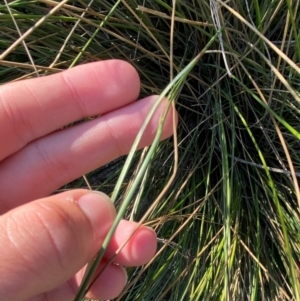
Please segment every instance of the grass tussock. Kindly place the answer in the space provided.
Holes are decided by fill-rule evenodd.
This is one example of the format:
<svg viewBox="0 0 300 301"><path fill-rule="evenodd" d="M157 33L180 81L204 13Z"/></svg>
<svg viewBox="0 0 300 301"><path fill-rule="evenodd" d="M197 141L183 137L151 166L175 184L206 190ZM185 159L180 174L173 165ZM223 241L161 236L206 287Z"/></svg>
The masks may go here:
<svg viewBox="0 0 300 301"><path fill-rule="evenodd" d="M165 194L149 213L144 222L156 230L160 239L157 255L147 266L131 270L128 284L119 300L300 300L300 196L299 189L300 167L300 2L295 0L231 1L214 0L170 1L161 0L83 1L32 1L14 0L0 5L0 83L49 74L86 62L115 58L130 61L139 72L142 83L141 96L160 93L203 49L207 48L191 70L187 70L169 92L175 102L180 115L176 146L171 139L158 145L153 152L153 156L124 212L125 217L139 221L169 181L173 179ZM93 187L111 193L115 185L124 161L120 160L86 176ZM145 152L135 154L132 170L143 161ZM122 183L123 190L133 182L130 172ZM66 188L86 184L79 180ZM117 206L123 198L119 197L115 199ZM174 148L179 157L174 161ZM220 29L217 39L212 39ZM175 163L176 173L172 179Z"/></svg>

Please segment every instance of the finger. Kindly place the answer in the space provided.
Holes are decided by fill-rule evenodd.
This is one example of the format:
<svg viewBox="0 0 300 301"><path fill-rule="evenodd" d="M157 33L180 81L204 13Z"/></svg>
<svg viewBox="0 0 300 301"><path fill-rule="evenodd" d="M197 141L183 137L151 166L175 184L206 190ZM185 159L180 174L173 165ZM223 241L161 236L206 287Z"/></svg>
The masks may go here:
<svg viewBox="0 0 300 301"><path fill-rule="evenodd" d="M157 240L155 231L149 227L141 226L138 229L138 224L133 222L122 220L119 225L114 234L112 239L106 252L105 257L109 259L114 256L114 262L124 266L138 266L143 265L150 261L155 254L157 246ZM121 250L116 257L115 254L122 246Z"/></svg>
<svg viewBox="0 0 300 301"><path fill-rule="evenodd" d="M13 208L27 202L49 194L66 183L129 152L133 142L153 103L158 98L154 96L134 103L89 122L57 132L32 143L22 150L4 161L0 165L0 205L2 210ZM168 104L165 100L152 119L142 139L140 147L149 145L153 140L162 113ZM162 139L172 135L172 115L169 111L165 124ZM19 189L15 189L16 182Z"/></svg>
<svg viewBox="0 0 300 301"><path fill-rule="evenodd" d="M137 266L145 264L151 260L155 254L157 243L155 232L150 228L143 226L137 228L138 224L134 222L130 222L122 219L115 232L104 257L108 260L114 255L113 263L118 263L118 265L112 264L106 265L107 261L102 261L94 274L96 279L91 288L86 296L91 299L99 299L104 300L116 298L122 291L127 281L127 273L121 265L128 266ZM73 299L78 289L84 275L85 269L83 269L78 273L77 273L75 278L65 283L46 293L42 294L32 301L42 300L63 301ZM116 251L117 251L122 247L123 247L117 256L114 256Z"/></svg>
<svg viewBox="0 0 300 301"><path fill-rule="evenodd" d="M116 215L114 207L109 199L104 194L82 190L73 190L33 202L9 212L0 218L0 246L1 262L0 285L0 295L2 300L24 300L35 295L51 290L69 279L89 261L99 249Z"/></svg>
<svg viewBox="0 0 300 301"><path fill-rule="evenodd" d="M117 297L121 293L125 286L127 282L127 273L123 267L117 265L111 264L107 265L107 262L101 262L95 273L93 278L92 285L89 291L85 296L90 299L103 300L112 299ZM84 273L84 268L75 276L75 288L79 286L82 280Z"/></svg>
<svg viewBox="0 0 300 301"><path fill-rule="evenodd" d="M138 96L140 87L140 83L138 75L134 68L129 64L123 61L117 60L110 60L90 64L82 65L54 75L7 84L0 87L0 141L4 141L7 143L1 145L0 156L0 160L15 152L31 141L43 136L72 122L88 116L94 116L112 111L136 100Z"/></svg>
<svg viewBox="0 0 300 301"><path fill-rule="evenodd" d="M90 299L103 300L108 300L116 298L122 291L126 284L127 280L127 274L125 270L120 266L115 265L111 264L107 266L105 262L101 262L98 268L95 273L96 276L101 270L100 275L92 286L86 297ZM25 301L45 301L43 300L60 301L73 300L77 293L78 289L83 277L85 269L82 269L75 277L52 290L41 294L37 296Z"/></svg>

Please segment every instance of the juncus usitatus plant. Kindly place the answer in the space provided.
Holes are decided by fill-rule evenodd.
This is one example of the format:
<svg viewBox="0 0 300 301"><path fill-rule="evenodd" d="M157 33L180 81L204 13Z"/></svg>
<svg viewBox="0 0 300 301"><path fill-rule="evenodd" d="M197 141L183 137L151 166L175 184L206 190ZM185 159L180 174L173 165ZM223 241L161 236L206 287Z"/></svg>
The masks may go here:
<svg viewBox="0 0 300 301"><path fill-rule="evenodd" d="M152 107L138 133L125 162L111 197L113 203L116 201L120 193L121 187L127 174L129 171L139 144L147 126L161 102L165 100L165 96L169 100L169 104L160 119L154 139L138 171L133 183L131 185L129 190L125 196L121 206L117 214L116 218L105 239L102 246L97 255L88 265L85 274L74 301L81 301L89 289L91 283L91 279L95 277L95 273L103 257L111 239L117 227L134 195L144 176L158 147L161 136L164 123L168 112L174 103L183 84L186 78L192 69L207 50L212 43L217 39L221 31L220 29L209 41L205 47L201 51L167 86L160 95ZM163 196L169 186L172 182L172 176L167 185L155 200L151 207L155 206ZM141 224L148 214L146 214L139 224ZM175 175L177 162L175 162L174 174ZM176 128L176 121L174 118L174 125ZM98 276L102 273L100 272L97 276ZM174 143L175 148L177 147Z"/></svg>

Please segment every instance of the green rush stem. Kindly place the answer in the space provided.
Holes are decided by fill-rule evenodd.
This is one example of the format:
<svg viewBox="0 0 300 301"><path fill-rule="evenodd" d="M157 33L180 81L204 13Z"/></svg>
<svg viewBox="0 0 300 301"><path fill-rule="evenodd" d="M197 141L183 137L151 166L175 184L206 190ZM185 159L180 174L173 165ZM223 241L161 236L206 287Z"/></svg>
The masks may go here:
<svg viewBox="0 0 300 301"><path fill-rule="evenodd" d="M144 122L137 136L129 153L115 188L111 198L113 203L116 200L127 173L129 169L132 162L133 157L138 147L138 145L144 132L154 113L162 100L167 94L171 89L175 83L181 79L185 74L188 74L208 48L216 39L221 31L220 29L211 39L208 43L198 55L178 74L171 83L169 83L155 103L151 109Z"/></svg>
<svg viewBox="0 0 300 301"><path fill-rule="evenodd" d="M165 119L167 115L167 110L164 116L160 120L159 124L158 129L153 142L141 166L131 187L128 193L125 198L123 203L116 216L115 221L109 231L97 256L94 260L89 263L86 274L81 284L80 289L74 301L79 301L83 298L87 291L89 286L90 281L99 265L101 261L111 239L115 231L127 208L134 195L136 190L142 179L154 155L161 137L162 132Z"/></svg>
<svg viewBox="0 0 300 301"><path fill-rule="evenodd" d="M294 291L295 295L295 300L299 301L300 299L299 291L298 282L295 271L295 267L293 263L293 258L292 256L290 242L287 231L286 224L280 205L278 197L275 186L270 173L267 166L265 159L247 123L242 114L234 103L231 102L235 110L240 118L246 129L256 149L264 167L265 167L265 170L274 199L275 206L278 212L280 223L283 233L284 241L284 245L285 251L287 255L289 264L289 269L288 273L290 277Z"/></svg>
<svg viewBox="0 0 300 301"><path fill-rule="evenodd" d="M89 46L100 30L105 24L107 20L108 20L119 4L120 4L121 0L118 0L114 5L112 8L105 17L103 21L101 22L99 26L84 46L80 52L76 57L71 64L69 68L71 68L76 65L78 61Z"/></svg>
<svg viewBox="0 0 300 301"><path fill-rule="evenodd" d="M218 108L217 107L218 115L218 121L220 125L220 130L219 134L220 138L222 162L223 190L223 199L224 221L223 219L224 227L224 286L224 294L221 300L225 299L229 301L230 299L229 295L230 279L229 256L231 239L230 226L230 202L231 198L230 191L230 179L229 172L228 155L226 138L222 115L221 104L217 104Z"/></svg>
<svg viewBox="0 0 300 301"><path fill-rule="evenodd" d="M269 105L264 102L256 95L244 84L237 78L235 77L233 77L250 95L262 106L280 123L294 136L299 140L300 140L300 132L290 125L277 114L271 109Z"/></svg>

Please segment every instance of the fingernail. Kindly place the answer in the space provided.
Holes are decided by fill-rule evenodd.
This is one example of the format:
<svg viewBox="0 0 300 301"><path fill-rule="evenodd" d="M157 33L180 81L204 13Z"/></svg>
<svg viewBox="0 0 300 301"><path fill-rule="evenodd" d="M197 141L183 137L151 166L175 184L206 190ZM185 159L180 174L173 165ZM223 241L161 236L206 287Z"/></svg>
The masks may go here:
<svg viewBox="0 0 300 301"><path fill-rule="evenodd" d="M94 230L99 238L103 238L105 237L116 215L114 207L111 201L108 196L103 193L94 191L89 193L85 194L79 198L77 202L86 216L89 220L92 225Z"/></svg>

